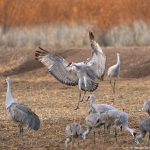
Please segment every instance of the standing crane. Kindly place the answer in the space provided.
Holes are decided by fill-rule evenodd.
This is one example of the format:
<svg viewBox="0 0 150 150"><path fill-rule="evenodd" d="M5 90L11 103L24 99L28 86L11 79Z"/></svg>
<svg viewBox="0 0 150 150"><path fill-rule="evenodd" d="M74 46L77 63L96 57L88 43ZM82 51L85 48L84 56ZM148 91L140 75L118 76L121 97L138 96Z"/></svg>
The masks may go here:
<svg viewBox="0 0 150 150"><path fill-rule="evenodd" d="M110 83L113 90L113 93L115 93L115 87L116 81L119 76L120 70L120 53L117 53L117 63L114 65L110 67L109 66L108 72L109 73L107 73L110 80Z"/></svg>
<svg viewBox="0 0 150 150"><path fill-rule="evenodd" d="M83 134L84 131L82 126L80 124L76 123L70 123L72 124L68 124L66 127L65 132L67 137L65 141L66 149L67 150L68 150L68 147L69 143L72 143L72 148L73 150L74 141L75 137L78 141L78 150L80 148L79 145L79 138L81 138Z"/></svg>
<svg viewBox="0 0 150 150"><path fill-rule="evenodd" d="M6 103L6 108L9 116L11 120L18 124L20 131L20 136L22 140L23 134L23 128L24 126L29 129L32 129L36 131L40 128L40 122L39 118L31 109L26 106L22 104L16 103L11 93L11 81L9 77L6 78L7 86L6 101L5 105Z"/></svg>
<svg viewBox="0 0 150 150"><path fill-rule="evenodd" d="M104 75L105 67L106 57L98 43L95 41L94 36L92 32L89 32L89 34L92 50L93 48L92 55L92 56L84 61L76 63L66 61L63 57L52 54L45 50L39 47L41 49L37 51L36 51L35 55L36 59L42 63L48 68L49 72L52 75L59 81L64 84L71 86L75 86L78 85L79 89L79 98L76 109L78 109L80 101L83 101L83 99L87 91L90 92L92 92L96 90L98 86L98 85L97 81L102 79L103 75ZM84 94L82 98L81 92L84 91Z"/></svg>

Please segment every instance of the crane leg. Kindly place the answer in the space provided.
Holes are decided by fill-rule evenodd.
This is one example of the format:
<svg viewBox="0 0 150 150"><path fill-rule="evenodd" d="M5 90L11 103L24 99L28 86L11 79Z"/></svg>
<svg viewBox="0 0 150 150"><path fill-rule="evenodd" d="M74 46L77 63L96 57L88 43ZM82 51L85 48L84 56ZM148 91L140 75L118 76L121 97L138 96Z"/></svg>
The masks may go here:
<svg viewBox="0 0 150 150"><path fill-rule="evenodd" d="M113 91L114 95L115 94L115 90L116 80L114 80Z"/></svg>
<svg viewBox="0 0 150 150"><path fill-rule="evenodd" d="M77 138L78 146L78 150L80 150L79 138Z"/></svg>
<svg viewBox="0 0 150 150"><path fill-rule="evenodd" d="M120 127L121 133L123 129L123 128L121 125Z"/></svg>
<svg viewBox="0 0 150 150"><path fill-rule="evenodd" d="M94 141L94 145L95 143L95 131L93 131Z"/></svg>
<svg viewBox="0 0 150 150"><path fill-rule="evenodd" d="M110 81L109 82L112 88L114 94L114 88L112 84L112 80L110 76Z"/></svg>
<svg viewBox="0 0 150 150"><path fill-rule="evenodd" d="M86 91L84 91L84 95L83 96L81 100L80 98L80 102L82 102L83 101L86 94Z"/></svg>
<svg viewBox="0 0 150 150"><path fill-rule="evenodd" d="M111 125L109 123L106 128L107 128L108 133L110 134L110 129Z"/></svg>
<svg viewBox="0 0 150 150"><path fill-rule="evenodd" d="M76 107L75 110L79 109L79 105L81 97L81 90L79 94L79 99Z"/></svg>
<svg viewBox="0 0 150 150"><path fill-rule="evenodd" d="M115 127L115 133L116 143L117 141L117 129Z"/></svg>
<svg viewBox="0 0 150 150"><path fill-rule="evenodd" d="M73 150L74 148L74 138L72 136L72 140L71 149Z"/></svg>
<svg viewBox="0 0 150 150"><path fill-rule="evenodd" d="M23 129L22 125L19 125L19 135L22 141L23 135Z"/></svg>
<svg viewBox="0 0 150 150"><path fill-rule="evenodd" d="M106 127L104 123L104 125L104 133L105 135L105 131Z"/></svg>

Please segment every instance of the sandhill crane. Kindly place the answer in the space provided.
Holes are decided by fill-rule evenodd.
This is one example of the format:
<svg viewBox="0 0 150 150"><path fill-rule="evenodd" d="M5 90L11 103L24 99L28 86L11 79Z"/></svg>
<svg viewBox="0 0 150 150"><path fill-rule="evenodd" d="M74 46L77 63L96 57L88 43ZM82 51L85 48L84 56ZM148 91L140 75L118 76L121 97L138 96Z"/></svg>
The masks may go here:
<svg viewBox="0 0 150 150"><path fill-rule="evenodd" d="M101 115L98 113L91 113L93 114L89 114L85 119L87 127L87 129L83 134L83 136L82 136L84 140L88 138L87 137L92 130L96 128L98 128L103 125L105 124L103 123L105 123L103 118L99 116ZM94 135L94 144L95 142L95 131L93 131Z"/></svg>
<svg viewBox="0 0 150 150"><path fill-rule="evenodd" d="M110 105L106 104L94 104L94 96L93 95L89 95L87 100L89 100L90 110L89 112L92 113L103 113L109 110L116 109L116 108Z"/></svg>
<svg viewBox="0 0 150 150"><path fill-rule="evenodd" d="M136 134L134 129L130 128L129 129L128 122L128 114L125 112L117 110L111 109L113 110L106 111L108 112L103 113L103 115L106 114L106 119L103 117L105 119L105 123L107 123L107 128L110 128L110 126L114 126L115 128L115 132L116 140L117 142L117 132L116 127L120 127L125 129L125 130L129 131L132 136L135 137L135 133Z"/></svg>
<svg viewBox="0 0 150 150"><path fill-rule="evenodd" d="M115 87L116 81L119 76L120 70L120 53L117 53L117 63L114 65L108 68L108 73L107 74L110 80L110 83L113 90L113 93L115 93Z"/></svg>
<svg viewBox="0 0 150 150"><path fill-rule="evenodd" d="M143 139L148 131L149 133L149 137L148 141L150 142L150 117L147 118L143 121L141 122L139 127L140 129L140 134L135 136L135 141L137 144L141 144L140 143L142 139L142 137Z"/></svg>
<svg viewBox="0 0 150 150"><path fill-rule="evenodd" d="M82 137L83 131L84 133L82 126L80 124L76 123L72 123L68 125L67 125L65 130L66 136L67 137L65 141L66 149L67 150L68 150L68 145L71 141L72 143L72 148L73 150L74 139L75 137L78 141L78 150L79 148L79 138Z"/></svg>
<svg viewBox="0 0 150 150"><path fill-rule="evenodd" d="M144 109L148 114L150 117L150 101L149 100L145 100L144 103Z"/></svg>
<svg viewBox="0 0 150 150"><path fill-rule="evenodd" d="M95 41L94 36L92 32L89 32L89 34L92 50L93 48L92 55L92 56L86 60L82 62L76 63L66 61L63 57L52 54L51 54L47 51L41 48L39 49L41 50L37 50L35 54L36 59L38 60L46 66L51 74L59 81L64 84L71 86L75 86L78 85L79 89L79 98L76 109L80 108L79 107L79 102L82 101L84 97L86 92L92 92L97 89L98 85L97 81L100 80L104 73L105 69L105 65L106 59L105 55L102 50L98 43ZM84 91L84 95L82 99L81 97L81 92Z"/></svg>
<svg viewBox="0 0 150 150"><path fill-rule="evenodd" d="M6 108L9 116L11 120L18 124L18 125L20 129L20 136L22 140L23 134L23 126L27 127L26 128L35 130L35 131L39 129L40 127L40 122L39 118L31 109L26 106L25 105L16 103L11 93L11 81L9 77L6 78L7 85L6 102Z"/></svg>

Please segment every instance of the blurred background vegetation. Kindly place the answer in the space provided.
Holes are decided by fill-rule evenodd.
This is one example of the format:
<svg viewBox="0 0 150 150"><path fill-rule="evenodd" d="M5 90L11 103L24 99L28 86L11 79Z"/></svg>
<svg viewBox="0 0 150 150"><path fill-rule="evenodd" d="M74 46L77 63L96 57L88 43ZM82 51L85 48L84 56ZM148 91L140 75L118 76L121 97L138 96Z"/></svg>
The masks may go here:
<svg viewBox="0 0 150 150"><path fill-rule="evenodd" d="M96 37L101 46L113 46L117 47L134 46L150 46L150 1L148 0L27 0L29 1L21 0L12 0L14 1L6 0L0 0L0 48L35 48L39 46L45 47L58 48L85 48L89 47L88 31L92 30L96 35Z"/></svg>

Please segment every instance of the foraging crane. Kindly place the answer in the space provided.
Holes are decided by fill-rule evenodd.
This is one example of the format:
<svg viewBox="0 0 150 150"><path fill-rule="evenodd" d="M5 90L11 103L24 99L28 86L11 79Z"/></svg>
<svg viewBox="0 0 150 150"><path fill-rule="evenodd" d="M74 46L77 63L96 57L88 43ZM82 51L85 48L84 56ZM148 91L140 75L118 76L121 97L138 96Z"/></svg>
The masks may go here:
<svg viewBox="0 0 150 150"><path fill-rule="evenodd" d="M110 80L110 83L113 90L113 93L115 93L115 87L116 81L119 76L120 70L120 55L121 54L117 53L117 63L114 65L108 68L108 70L107 74Z"/></svg>
<svg viewBox="0 0 150 150"><path fill-rule="evenodd" d="M24 126L29 129L32 129L36 131L40 128L40 122L39 118L31 109L26 106L22 104L16 103L13 97L12 98L11 89L11 81L9 77L6 78L7 85L6 102L6 108L9 116L11 120L18 124L20 131L20 136L22 139L23 135L23 126Z"/></svg>
<svg viewBox="0 0 150 150"><path fill-rule="evenodd" d="M88 112L93 113L103 113L109 110L116 109L116 108L110 105L106 104L94 104L94 97L95 96L91 95L87 97L89 98L86 100L89 100L90 106L90 111Z"/></svg>
<svg viewBox="0 0 150 150"><path fill-rule="evenodd" d="M125 129L125 130L129 131L132 136L135 137L135 133L136 134L134 129L130 128L129 129L128 122L128 114L125 112L113 109L108 111L104 113L103 114L103 115L106 114L106 117L102 117L106 120L103 122L107 123L107 129L111 128L110 127L110 126L114 126L115 128L115 132L116 140L117 142L117 132L116 127L120 127Z"/></svg>
<svg viewBox="0 0 150 150"><path fill-rule="evenodd" d="M149 137L148 141L150 142L150 117L147 118L143 121L141 122L139 127L140 129L140 134L135 136L135 141L137 144L141 144L140 143L142 139L142 137L143 139L148 131L149 133Z"/></svg>
<svg viewBox="0 0 150 150"><path fill-rule="evenodd" d="M103 125L105 124L103 123L105 123L103 118L99 116L101 115L98 113L91 113L93 114L89 114L85 119L87 127L87 129L83 134L82 136L84 140L88 138L87 137L92 130L96 128L98 128ZM95 131L93 131L94 135L94 145L95 143Z"/></svg>
<svg viewBox="0 0 150 150"><path fill-rule="evenodd" d="M83 131L84 133L82 126L80 124L76 123L72 123L68 125L67 124L65 131L67 137L65 141L66 149L67 150L68 150L68 146L71 141L72 143L72 148L73 150L74 139L75 137L78 141L78 150L79 148L79 138L82 137Z"/></svg>
<svg viewBox="0 0 150 150"><path fill-rule="evenodd" d="M149 100L145 100L144 103L144 109L148 114L150 117L150 101Z"/></svg>
<svg viewBox="0 0 150 150"><path fill-rule="evenodd" d="M89 32L89 34L92 50L93 48L92 55L92 56L86 60L82 62L76 63L70 62L72 63L70 63L63 58L63 57L52 54L51 54L47 51L39 47L41 49L37 51L36 51L35 55L36 59L42 63L47 67L49 71L56 79L62 83L70 86L74 86L78 85L79 89L79 98L76 109L80 108L79 107L79 102L83 100L84 97L86 92L92 92L97 89L98 85L97 81L102 79L100 78L104 75L106 58L105 55L102 50L98 43L95 41L94 36L92 32ZM81 92L84 91L84 95L82 99L81 97Z"/></svg>

